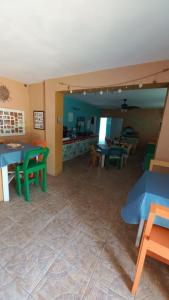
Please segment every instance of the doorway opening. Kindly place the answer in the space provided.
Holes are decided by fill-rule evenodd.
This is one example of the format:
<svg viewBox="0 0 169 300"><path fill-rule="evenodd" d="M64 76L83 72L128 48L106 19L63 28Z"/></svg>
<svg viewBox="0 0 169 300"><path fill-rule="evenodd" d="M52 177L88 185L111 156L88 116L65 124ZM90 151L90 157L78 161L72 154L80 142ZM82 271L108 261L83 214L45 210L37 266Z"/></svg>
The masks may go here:
<svg viewBox="0 0 169 300"><path fill-rule="evenodd" d="M160 131L167 90L167 88L163 86L158 88L151 86L151 87L128 89L119 93L118 90L111 90L107 92L101 93L98 91L91 91L85 94L79 91L78 92L68 93L64 95L63 112L63 120L62 159L64 164L69 161L78 158L83 158L83 155L88 155L90 162L90 146L94 145L97 149L97 145L102 144L125 146L130 145L130 151L132 155L140 153L142 157L141 168L148 168L147 162L145 163L146 148L151 148L151 157L154 157L157 142ZM100 164L103 168L103 163ZM127 162L126 158L125 165Z"/></svg>

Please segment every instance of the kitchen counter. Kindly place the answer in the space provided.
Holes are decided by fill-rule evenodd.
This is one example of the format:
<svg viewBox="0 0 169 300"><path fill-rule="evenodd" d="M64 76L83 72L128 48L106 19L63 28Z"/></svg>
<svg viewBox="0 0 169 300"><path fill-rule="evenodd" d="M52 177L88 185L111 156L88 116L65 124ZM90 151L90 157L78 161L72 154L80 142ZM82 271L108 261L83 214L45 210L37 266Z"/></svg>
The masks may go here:
<svg viewBox="0 0 169 300"><path fill-rule="evenodd" d="M93 144L97 144L98 138L97 134L92 136L80 136L69 140L63 141L63 146L62 150L63 156L63 161L69 160L81 155L82 155L90 150L90 145Z"/></svg>
<svg viewBox="0 0 169 300"><path fill-rule="evenodd" d="M78 141L80 141L93 138L97 138L97 135L92 135L88 136L79 136L75 138L71 138L67 140L64 140L63 138L63 146L65 144L69 144L74 143Z"/></svg>

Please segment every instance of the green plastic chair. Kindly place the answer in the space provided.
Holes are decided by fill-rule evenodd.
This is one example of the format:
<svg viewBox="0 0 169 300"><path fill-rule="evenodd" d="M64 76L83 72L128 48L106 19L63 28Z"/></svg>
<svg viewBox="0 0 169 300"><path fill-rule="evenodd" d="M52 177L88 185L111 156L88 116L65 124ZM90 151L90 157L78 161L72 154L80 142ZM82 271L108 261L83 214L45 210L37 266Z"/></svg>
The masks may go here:
<svg viewBox="0 0 169 300"><path fill-rule="evenodd" d="M113 148L109 147L111 148L109 149L106 155L105 162L105 167L108 169L110 165L111 161L115 161L117 164L119 169L121 169L123 166L123 159L124 149L121 147L111 147Z"/></svg>
<svg viewBox="0 0 169 300"><path fill-rule="evenodd" d="M23 186L25 200L29 202L30 200L30 189L29 184L34 183L37 187L39 184L39 175L40 171L42 174L42 178L41 187L43 192L46 192L47 186L46 180L47 168L47 159L49 152L49 148L45 147L47 148L43 148L31 150L27 152L23 163L16 166L15 174L16 178L16 190L18 195L21 196L22 194L22 188Z"/></svg>

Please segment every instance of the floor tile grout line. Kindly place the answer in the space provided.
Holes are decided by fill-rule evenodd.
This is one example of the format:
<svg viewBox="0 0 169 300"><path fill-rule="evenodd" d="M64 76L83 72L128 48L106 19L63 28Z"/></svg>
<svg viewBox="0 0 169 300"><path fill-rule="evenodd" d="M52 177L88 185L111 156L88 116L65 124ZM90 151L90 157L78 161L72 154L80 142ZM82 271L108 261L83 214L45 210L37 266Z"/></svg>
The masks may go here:
<svg viewBox="0 0 169 300"><path fill-rule="evenodd" d="M100 254L97 259L95 265L93 269L93 271L88 281L84 290L84 292L80 299L80 300L84 300L85 298L84 299L85 293L90 283L95 272L96 268L100 261L102 253L103 253L106 243L106 241L103 245L102 250L101 249Z"/></svg>
<svg viewBox="0 0 169 300"><path fill-rule="evenodd" d="M70 244L72 240L69 240L66 246L65 245L62 249L61 248L59 252L54 259L48 269L44 274L43 276L39 281L32 291L31 294L33 293L38 285L43 279L49 271L49 270L52 265L60 255L63 250L64 248L64 250L67 249Z"/></svg>

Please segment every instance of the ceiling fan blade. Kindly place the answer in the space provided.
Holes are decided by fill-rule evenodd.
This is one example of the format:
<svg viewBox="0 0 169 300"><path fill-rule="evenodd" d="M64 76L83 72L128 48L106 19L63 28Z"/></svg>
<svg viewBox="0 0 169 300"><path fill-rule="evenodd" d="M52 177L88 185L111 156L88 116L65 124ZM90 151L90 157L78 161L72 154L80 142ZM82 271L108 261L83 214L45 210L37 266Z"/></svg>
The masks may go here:
<svg viewBox="0 0 169 300"><path fill-rule="evenodd" d="M141 109L141 107L137 106L128 106L128 110L139 109Z"/></svg>

